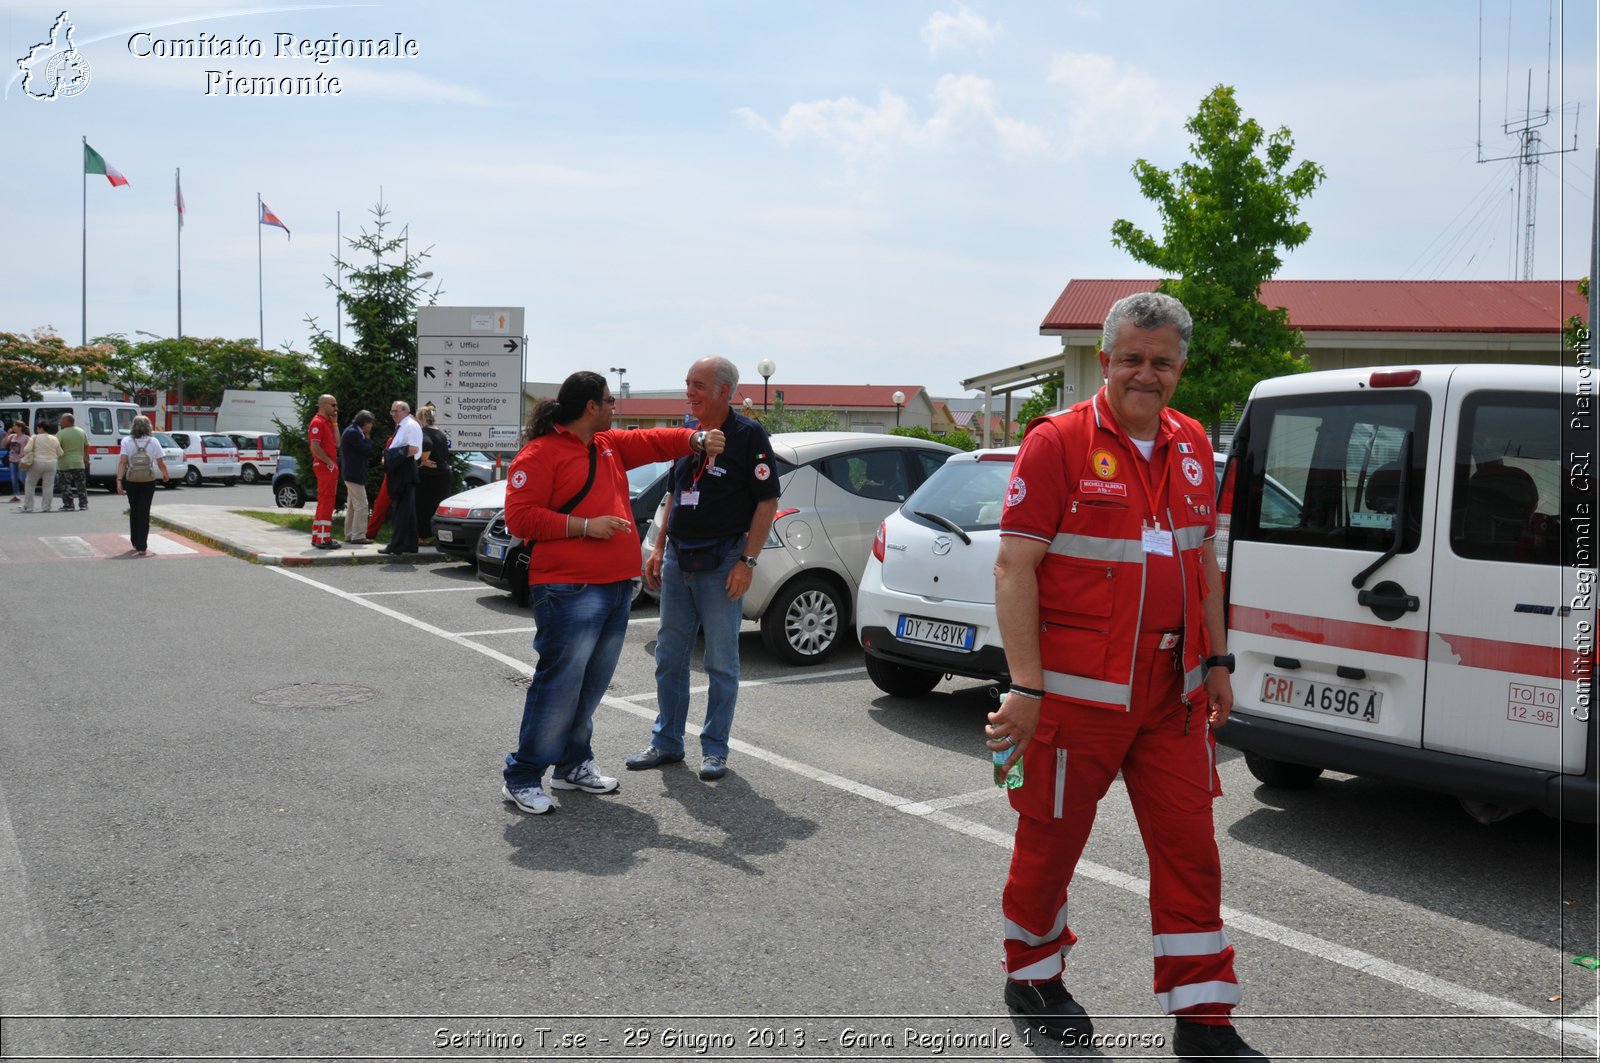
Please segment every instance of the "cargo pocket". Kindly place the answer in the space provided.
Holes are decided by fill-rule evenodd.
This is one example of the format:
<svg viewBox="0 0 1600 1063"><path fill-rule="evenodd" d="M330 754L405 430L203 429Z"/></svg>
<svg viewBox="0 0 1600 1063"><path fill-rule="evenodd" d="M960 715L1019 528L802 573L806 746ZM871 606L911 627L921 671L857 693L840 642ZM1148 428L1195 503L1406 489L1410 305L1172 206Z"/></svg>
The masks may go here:
<svg viewBox="0 0 1600 1063"><path fill-rule="evenodd" d="M1069 766L1068 749L1056 745L1058 725L1055 721L1042 721L1023 752L1023 785L1008 792L1012 807L1020 815L1037 820L1058 820L1063 817Z"/></svg>
<svg viewBox="0 0 1600 1063"><path fill-rule="evenodd" d="M1109 565L1072 561L1061 563L1053 572L1055 587L1049 601L1041 601L1041 649L1043 659L1069 662L1065 671L1095 679L1105 678L1110 626L1116 587L1116 571Z"/></svg>

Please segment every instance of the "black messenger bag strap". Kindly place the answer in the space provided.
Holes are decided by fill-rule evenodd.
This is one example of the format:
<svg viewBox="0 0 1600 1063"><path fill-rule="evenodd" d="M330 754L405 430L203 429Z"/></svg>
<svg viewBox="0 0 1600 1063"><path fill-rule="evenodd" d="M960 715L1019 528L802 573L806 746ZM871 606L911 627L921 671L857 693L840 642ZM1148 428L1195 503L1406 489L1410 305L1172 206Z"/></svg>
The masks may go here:
<svg viewBox="0 0 1600 1063"><path fill-rule="evenodd" d="M595 444L591 442L588 448L589 465L587 478L581 489L565 504L557 510L558 513L569 514L577 507L588 493L594 484L597 468L597 452Z"/></svg>

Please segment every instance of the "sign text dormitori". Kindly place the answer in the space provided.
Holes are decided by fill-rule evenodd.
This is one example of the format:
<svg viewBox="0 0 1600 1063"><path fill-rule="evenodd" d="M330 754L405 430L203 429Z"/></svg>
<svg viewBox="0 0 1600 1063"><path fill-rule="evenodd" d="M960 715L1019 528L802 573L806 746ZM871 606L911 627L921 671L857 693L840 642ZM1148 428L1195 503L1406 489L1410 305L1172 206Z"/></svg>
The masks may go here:
<svg viewBox="0 0 1600 1063"><path fill-rule="evenodd" d="M350 37L336 33L318 37L279 31L265 38L246 35L225 36L204 32L182 37L160 37L147 30L132 34L126 43L129 53L139 59L301 59L323 66L337 60L402 59L419 57L421 50L419 41L400 32L381 37ZM204 72L205 95L338 95L343 91L339 77L319 70L314 76L254 75L248 71L209 69Z"/></svg>

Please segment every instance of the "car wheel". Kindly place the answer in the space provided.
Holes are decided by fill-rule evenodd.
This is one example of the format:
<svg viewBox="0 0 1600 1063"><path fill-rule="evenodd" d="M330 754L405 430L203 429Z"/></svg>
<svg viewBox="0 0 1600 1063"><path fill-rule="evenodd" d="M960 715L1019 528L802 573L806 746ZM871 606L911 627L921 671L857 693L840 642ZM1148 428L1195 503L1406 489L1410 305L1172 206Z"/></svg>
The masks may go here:
<svg viewBox="0 0 1600 1063"><path fill-rule="evenodd" d="M1323 772L1322 768L1271 759L1251 752L1245 752L1244 757L1247 768L1256 779L1265 785L1277 788L1296 790L1309 788Z"/></svg>
<svg viewBox="0 0 1600 1063"><path fill-rule="evenodd" d="M869 653L865 658L866 671L870 680L881 690L890 695L900 697L916 697L927 693L936 687L943 677L943 673L898 664L878 658Z"/></svg>
<svg viewBox="0 0 1600 1063"><path fill-rule="evenodd" d="M302 508L306 501L303 489L291 479L286 481L277 488L275 494L275 500L277 505L282 508Z"/></svg>
<svg viewBox="0 0 1600 1063"><path fill-rule="evenodd" d="M786 663L800 665L814 664L826 659L837 647L846 608L836 587L823 579L808 575L796 579L782 589L761 618L762 641L773 654Z"/></svg>
<svg viewBox="0 0 1600 1063"><path fill-rule="evenodd" d="M253 465L248 464L242 467L240 479L246 484L256 484L261 478L261 476Z"/></svg>
<svg viewBox="0 0 1600 1063"><path fill-rule="evenodd" d="M187 485L193 487L197 487L201 485L202 479L199 469L195 466L187 466L187 468L182 481Z"/></svg>

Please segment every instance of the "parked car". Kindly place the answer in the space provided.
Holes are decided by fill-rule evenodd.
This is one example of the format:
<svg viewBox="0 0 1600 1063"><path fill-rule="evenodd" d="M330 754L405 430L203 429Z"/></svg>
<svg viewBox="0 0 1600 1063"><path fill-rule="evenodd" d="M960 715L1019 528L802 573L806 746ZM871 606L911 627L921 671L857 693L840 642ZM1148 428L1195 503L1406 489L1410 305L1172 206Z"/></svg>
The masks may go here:
<svg viewBox="0 0 1600 1063"><path fill-rule="evenodd" d="M790 664L809 665L828 658L851 629L858 587L871 554L874 533L887 515L895 510L958 450L940 443L908 437L843 432L779 433L770 439L781 488L779 507L743 603L743 618L760 622L763 642L776 657ZM654 524L641 548L646 559L655 545Z"/></svg>
<svg viewBox="0 0 1600 1063"><path fill-rule="evenodd" d="M314 478L309 484L302 484L298 477L297 459L286 455L279 458L276 471L272 480L272 491L276 506L280 508L302 508L308 500L314 502L317 496Z"/></svg>
<svg viewBox="0 0 1600 1063"><path fill-rule="evenodd" d="M198 486L208 479L230 484L238 483L241 473L238 449L230 438L220 433L181 429L167 432L184 450L179 469L174 469L169 465L169 474L181 477L186 485Z"/></svg>
<svg viewBox="0 0 1600 1063"><path fill-rule="evenodd" d="M470 488L484 485L495 480L495 458L480 451L470 451L459 454L468 466L463 478L466 486Z"/></svg>
<svg viewBox="0 0 1600 1063"><path fill-rule="evenodd" d="M529 556L528 544L510 534L501 515L497 514L480 537L476 552L479 580L509 592L519 607L526 604L528 589L527 575ZM666 486L666 473L670 468L671 462L658 462L628 470L630 498L634 524L642 535L647 533ZM643 595L642 579L636 581L635 601Z"/></svg>
<svg viewBox="0 0 1600 1063"><path fill-rule="evenodd" d="M182 479L185 471L184 450L171 435L165 432L156 431L152 434L163 449L169 477L163 486L168 489L175 489Z"/></svg>
<svg viewBox="0 0 1600 1063"><path fill-rule="evenodd" d="M263 480L270 480L274 477L280 455L280 441L278 433L274 431L244 430L226 430L220 433L229 438L238 450L240 462L240 479L247 484L253 484Z"/></svg>
<svg viewBox="0 0 1600 1063"><path fill-rule="evenodd" d="M451 496L443 500L431 518L431 533L440 552L473 562L479 538L491 519L503 511L505 503L506 480L488 482Z"/></svg>

